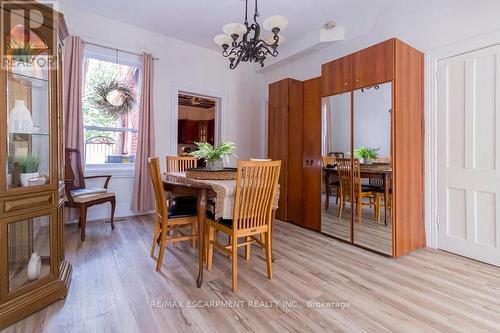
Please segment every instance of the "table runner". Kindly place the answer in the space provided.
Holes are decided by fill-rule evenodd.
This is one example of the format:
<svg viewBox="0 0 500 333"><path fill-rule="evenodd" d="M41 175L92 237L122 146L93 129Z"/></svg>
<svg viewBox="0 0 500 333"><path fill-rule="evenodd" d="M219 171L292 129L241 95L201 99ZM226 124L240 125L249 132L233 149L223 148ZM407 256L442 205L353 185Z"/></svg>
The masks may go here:
<svg viewBox="0 0 500 333"><path fill-rule="evenodd" d="M209 185L217 195L215 203L215 211L213 212L216 220L221 218L226 219L233 219L234 204L236 191L236 180L204 180L188 178L185 173L181 172L170 172L165 175L174 179L178 179L184 182L189 182L193 184L202 184ZM278 208L279 190L279 184L274 205L274 209Z"/></svg>

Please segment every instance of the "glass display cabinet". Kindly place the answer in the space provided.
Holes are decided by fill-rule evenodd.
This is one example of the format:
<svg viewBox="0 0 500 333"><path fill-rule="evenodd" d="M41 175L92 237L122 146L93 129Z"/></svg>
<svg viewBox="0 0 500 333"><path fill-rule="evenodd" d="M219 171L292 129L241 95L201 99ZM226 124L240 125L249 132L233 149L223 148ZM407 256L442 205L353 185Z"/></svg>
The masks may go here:
<svg viewBox="0 0 500 333"><path fill-rule="evenodd" d="M54 9L36 2L2 1L1 16L0 121L0 330L53 302L66 296L72 268L64 259L63 242L63 203L64 199L63 158L62 61L62 41L68 35L63 17Z"/></svg>

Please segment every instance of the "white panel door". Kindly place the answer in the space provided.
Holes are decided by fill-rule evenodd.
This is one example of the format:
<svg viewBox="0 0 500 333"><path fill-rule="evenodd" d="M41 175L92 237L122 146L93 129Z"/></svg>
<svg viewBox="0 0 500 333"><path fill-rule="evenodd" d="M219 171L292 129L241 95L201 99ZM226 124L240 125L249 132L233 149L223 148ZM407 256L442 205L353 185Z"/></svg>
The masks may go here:
<svg viewBox="0 0 500 333"><path fill-rule="evenodd" d="M500 46L495 46L443 60L438 63L438 151L438 248L499 266L500 266L500 100Z"/></svg>

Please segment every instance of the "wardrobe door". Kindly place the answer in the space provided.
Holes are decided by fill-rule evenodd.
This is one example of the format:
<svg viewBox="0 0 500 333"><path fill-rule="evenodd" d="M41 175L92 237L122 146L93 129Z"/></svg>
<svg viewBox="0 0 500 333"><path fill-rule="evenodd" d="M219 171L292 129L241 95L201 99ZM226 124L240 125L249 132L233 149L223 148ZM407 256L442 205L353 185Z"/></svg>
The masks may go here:
<svg viewBox="0 0 500 333"><path fill-rule="evenodd" d="M322 213L321 220L321 232L331 235L337 238L351 242L352 224L352 179L351 126L352 107L351 98L352 92L322 98L322 134L323 138L322 143L322 179L323 183L322 200L324 204L321 209Z"/></svg>
<svg viewBox="0 0 500 333"><path fill-rule="evenodd" d="M288 80L284 80L274 83L269 86L268 130L268 158L282 161L281 170L279 179L280 189L280 196L278 204L279 206L276 212L276 218L282 220L287 220L287 170L288 136Z"/></svg>
<svg viewBox="0 0 500 333"><path fill-rule="evenodd" d="M395 39L390 39L390 40L380 43L357 52L352 55L353 77L353 89L365 87L389 81L394 79L394 49Z"/></svg>
<svg viewBox="0 0 500 333"><path fill-rule="evenodd" d="M321 167L322 163L321 158L321 127L322 123L321 114L321 78L315 78L304 82L304 93L303 132L303 175L302 180L303 196L302 201L303 213L302 224L306 227L318 231L321 229Z"/></svg>
<svg viewBox="0 0 500 333"><path fill-rule="evenodd" d="M301 225L302 221L302 140L304 104L303 95L303 82L289 79L288 110L288 127L287 178L287 221Z"/></svg>
<svg viewBox="0 0 500 333"><path fill-rule="evenodd" d="M356 206L353 227L353 243L390 256L393 254L393 204L392 195L393 191L392 176L392 82L359 89L354 91L353 114L354 177L354 194Z"/></svg>
<svg viewBox="0 0 500 333"><path fill-rule="evenodd" d="M341 58L322 65L321 84L321 96L329 96L344 92L349 91L353 89L352 71L352 63L351 56L348 56Z"/></svg>

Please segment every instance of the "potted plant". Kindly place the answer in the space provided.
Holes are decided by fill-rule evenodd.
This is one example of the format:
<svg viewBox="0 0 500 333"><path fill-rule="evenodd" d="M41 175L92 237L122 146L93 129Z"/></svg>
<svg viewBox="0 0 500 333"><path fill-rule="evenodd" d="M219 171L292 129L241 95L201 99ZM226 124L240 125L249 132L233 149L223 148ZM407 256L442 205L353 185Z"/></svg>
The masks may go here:
<svg viewBox="0 0 500 333"><path fill-rule="evenodd" d="M378 157L379 155L378 151L380 150L380 146L379 148L366 147L362 146L361 147L355 150L355 157L359 159L361 164L372 164L372 160Z"/></svg>
<svg viewBox="0 0 500 333"><path fill-rule="evenodd" d="M228 161L228 157L234 155L233 152L237 146L233 143L228 141L222 143L216 148L207 142L195 142L198 149L195 151L189 154L199 159L204 159L206 163L206 168L209 170L223 170L223 158L226 158Z"/></svg>
<svg viewBox="0 0 500 333"><path fill-rule="evenodd" d="M16 161L20 164L21 168L21 173L20 177L21 179L21 183L23 187L27 187L29 183L29 179L35 178L39 178L39 168L42 162L42 160L37 156L33 155L29 155L25 157Z"/></svg>

